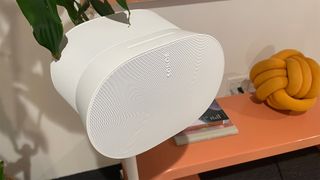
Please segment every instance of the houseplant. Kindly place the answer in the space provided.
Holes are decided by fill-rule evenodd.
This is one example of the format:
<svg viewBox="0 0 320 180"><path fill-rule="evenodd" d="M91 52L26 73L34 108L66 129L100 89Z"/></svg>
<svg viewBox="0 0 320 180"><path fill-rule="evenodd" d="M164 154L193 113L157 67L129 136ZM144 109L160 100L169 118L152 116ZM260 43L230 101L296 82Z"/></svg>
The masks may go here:
<svg viewBox="0 0 320 180"><path fill-rule="evenodd" d="M33 29L33 34L37 42L42 46L48 49L56 60L60 59L62 48L61 43L64 37L63 30L63 26L57 10L58 5L62 7L67 11L70 18L74 25L77 25L89 20L86 12L91 6L99 15L104 16L116 13L115 12L107 0L82 0L79 2L76 0L16 0L22 12L32 27ZM116 0L119 5L130 13L126 0Z"/></svg>

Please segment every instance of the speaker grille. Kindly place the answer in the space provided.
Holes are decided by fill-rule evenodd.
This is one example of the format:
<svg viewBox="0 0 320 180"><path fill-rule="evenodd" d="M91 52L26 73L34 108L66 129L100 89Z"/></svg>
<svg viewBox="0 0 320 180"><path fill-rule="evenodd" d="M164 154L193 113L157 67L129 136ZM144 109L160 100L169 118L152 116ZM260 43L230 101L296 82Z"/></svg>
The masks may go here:
<svg viewBox="0 0 320 180"><path fill-rule="evenodd" d="M223 69L223 57L221 47L213 38L203 35L195 35L166 45L149 51L131 59L122 65L107 78L103 82L97 93L92 99L91 105L88 110L87 129L92 143L99 152L107 156L115 158L123 158L132 156L143 152L158 144L178 132L198 118L206 109L216 94L221 81Z"/></svg>

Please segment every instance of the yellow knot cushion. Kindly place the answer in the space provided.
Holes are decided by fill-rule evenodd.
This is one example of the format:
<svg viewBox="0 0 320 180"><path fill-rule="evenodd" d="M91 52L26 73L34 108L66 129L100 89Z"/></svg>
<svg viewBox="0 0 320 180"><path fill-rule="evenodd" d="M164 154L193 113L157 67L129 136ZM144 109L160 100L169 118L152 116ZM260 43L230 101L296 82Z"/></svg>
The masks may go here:
<svg viewBox="0 0 320 180"><path fill-rule="evenodd" d="M266 101L267 104L272 107L279 110L306 111L314 105L320 92L320 67L316 61L310 58L306 57L299 51L291 49L287 49L277 53L268 59L256 63L252 68L250 72L250 79L253 83L256 90L255 97L261 101Z"/></svg>

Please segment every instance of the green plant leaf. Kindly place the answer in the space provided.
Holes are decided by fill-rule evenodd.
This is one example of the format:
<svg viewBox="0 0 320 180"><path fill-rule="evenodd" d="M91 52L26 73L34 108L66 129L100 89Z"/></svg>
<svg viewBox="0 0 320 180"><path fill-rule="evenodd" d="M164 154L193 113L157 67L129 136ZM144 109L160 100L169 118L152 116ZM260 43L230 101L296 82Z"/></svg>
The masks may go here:
<svg viewBox="0 0 320 180"><path fill-rule="evenodd" d="M62 40L63 36L63 27L59 16L57 10L56 4L56 0L16 0L21 10L33 29L33 34L38 43L43 46L50 50L53 56L57 59L59 59L61 55L60 48L60 44Z"/></svg>
<svg viewBox="0 0 320 180"><path fill-rule="evenodd" d="M80 16L86 21L90 20L89 19L85 13L85 12L90 6L90 4L88 0L83 0L82 6L80 3L76 2L76 3L78 7L78 16Z"/></svg>
<svg viewBox="0 0 320 180"><path fill-rule="evenodd" d="M78 9L79 7L78 13L84 13L90 6L90 4L88 0L83 0L82 6L81 4L76 2L78 6Z"/></svg>
<svg viewBox="0 0 320 180"><path fill-rule="evenodd" d="M116 0L119 5L124 9L128 11L130 17L131 12L130 11L126 0Z"/></svg>
<svg viewBox="0 0 320 180"><path fill-rule="evenodd" d="M83 23L84 21L80 15L78 13L77 9L75 7L76 1L74 0L57 0L57 4L64 7L67 11L70 18L72 22L76 25Z"/></svg>
<svg viewBox="0 0 320 180"><path fill-rule="evenodd" d="M0 160L0 180L5 180L4 173L4 162Z"/></svg>
<svg viewBox="0 0 320 180"><path fill-rule="evenodd" d="M89 0L92 6L100 16L104 16L112 14L114 14L114 11L111 6L108 2L109 1L104 0L103 2L99 0Z"/></svg>

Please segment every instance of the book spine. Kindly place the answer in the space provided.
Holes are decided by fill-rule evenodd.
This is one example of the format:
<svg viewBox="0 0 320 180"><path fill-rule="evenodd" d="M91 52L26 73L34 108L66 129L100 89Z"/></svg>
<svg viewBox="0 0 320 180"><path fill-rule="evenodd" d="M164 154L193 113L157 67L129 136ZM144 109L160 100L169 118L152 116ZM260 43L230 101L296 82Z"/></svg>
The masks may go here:
<svg viewBox="0 0 320 180"><path fill-rule="evenodd" d="M196 134L187 134L174 136L174 139L177 145L182 145L200 141L211 139L215 138L220 137L237 134L238 133L238 129L234 126L230 126L222 129L217 129L213 131L207 131Z"/></svg>

